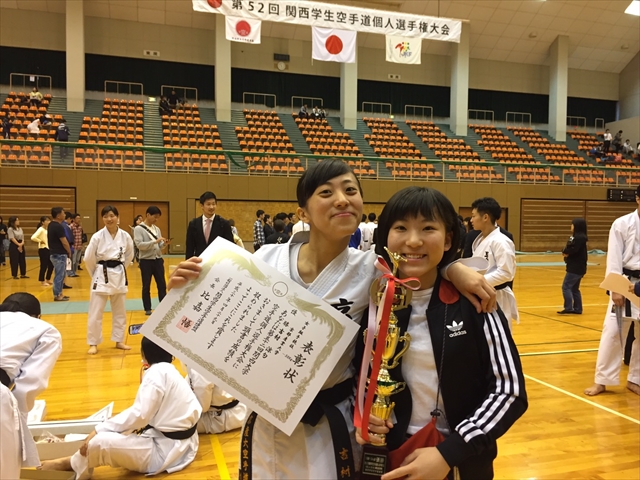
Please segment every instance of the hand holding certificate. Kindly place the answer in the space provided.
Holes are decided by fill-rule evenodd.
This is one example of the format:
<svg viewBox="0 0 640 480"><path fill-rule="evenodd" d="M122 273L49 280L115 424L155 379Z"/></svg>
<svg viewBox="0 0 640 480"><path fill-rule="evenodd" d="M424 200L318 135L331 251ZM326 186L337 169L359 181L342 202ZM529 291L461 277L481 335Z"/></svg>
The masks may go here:
<svg viewBox="0 0 640 480"><path fill-rule="evenodd" d="M196 276L197 263L180 272L181 277L196 278L182 287L172 289L142 328L142 333L184 362L237 397L260 415L286 433L290 435L359 329L355 323L332 307L248 252L219 237L202 253L201 272Z"/></svg>
<svg viewBox="0 0 640 480"><path fill-rule="evenodd" d="M640 309L640 297L637 296L628 288L634 284L628 280L626 276L614 273L609 273L600 285L600 288L619 294L625 297L633 304Z"/></svg>

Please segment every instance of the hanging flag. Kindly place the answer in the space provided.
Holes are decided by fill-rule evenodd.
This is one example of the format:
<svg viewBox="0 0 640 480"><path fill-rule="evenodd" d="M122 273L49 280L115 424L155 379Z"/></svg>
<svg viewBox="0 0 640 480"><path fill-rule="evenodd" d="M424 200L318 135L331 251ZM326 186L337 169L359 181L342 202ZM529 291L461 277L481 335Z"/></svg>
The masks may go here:
<svg viewBox="0 0 640 480"><path fill-rule="evenodd" d="M343 63L356 63L356 44L357 32L334 29L329 29L313 27L312 32L313 41L312 58L317 60L338 62Z"/></svg>
<svg viewBox="0 0 640 480"><path fill-rule="evenodd" d="M386 61L388 62L410 64L421 64L421 52L422 38L400 37L386 35Z"/></svg>
<svg viewBox="0 0 640 480"><path fill-rule="evenodd" d="M259 20L226 16L226 39L232 41L254 44L261 44L261 21Z"/></svg>

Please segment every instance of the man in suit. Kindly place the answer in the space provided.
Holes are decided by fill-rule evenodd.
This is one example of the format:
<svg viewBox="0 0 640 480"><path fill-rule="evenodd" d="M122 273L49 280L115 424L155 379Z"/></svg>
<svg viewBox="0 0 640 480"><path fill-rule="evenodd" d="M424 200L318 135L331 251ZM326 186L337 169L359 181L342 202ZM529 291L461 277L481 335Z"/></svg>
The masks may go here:
<svg viewBox="0 0 640 480"><path fill-rule="evenodd" d="M233 236L231 228L227 220L215 214L217 203L217 198L213 192L207 191L201 195L199 200L202 208L203 215L195 218L191 220L188 226L186 240L186 249L185 258L188 259L194 256L200 256L205 249L219 236L220 236L233 243Z"/></svg>

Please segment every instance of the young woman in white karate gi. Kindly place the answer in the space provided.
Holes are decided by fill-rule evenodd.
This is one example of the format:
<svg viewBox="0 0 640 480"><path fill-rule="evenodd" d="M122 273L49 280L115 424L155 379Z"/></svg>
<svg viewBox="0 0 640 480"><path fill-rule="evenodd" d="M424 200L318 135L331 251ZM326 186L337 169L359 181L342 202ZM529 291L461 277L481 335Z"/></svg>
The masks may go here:
<svg viewBox="0 0 640 480"><path fill-rule="evenodd" d="M309 230L293 235L289 243L278 245L265 245L255 254L260 258L354 320L359 323L363 312L368 305L370 285L377 275L374 265L375 253L348 248L349 241L360 221L363 208L362 191L358 180L344 161L331 159L323 161L307 170L297 184L298 218L310 226ZM354 369L351 364L355 349L355 342L345 352L330 375L316 400L289 437L262 418L250 416L247 425L252 422L249 459L242 457L240 478L273 479L319 479L354 478L360 462L360 450L355 441L352 410ZM451 268L449 275L460 289L477 293L492 304L491 289L480 275L469 275L469 268ZM170 279L169 288L180 287L199 275L199 258L193 258L180 264ZM471 293L476 305L480 308L480 303ZM327 411L333 420L328 420Z"/></svg>
<svg viewBox="0 0 640 480"><path fill-rule="evenodd" d="M95 467L107 465L151 475L163 472L171 473L185 469L195 458L200 443L196 429L202 409L188 383L171 363L173 356L147 338L142 338L141 353L144 367L148 367L144 373L133 405L116 416L97 425L74 456L43 462L42 470L52 470L75 471L77 480L89 479Z"/></svg>
<svg viewBox="0 0 640 480"><path fill-rule="evenodd" d="M222 433L240 428L245 422L248 412L247 407L218 386L210 382L203 376L191 368L187 368L187 379L202 408L202 415L198 423L198 432L212 434Z"/></svg>
<svg viewBox="0 0 640 480"><path fill-rule="evenodd" d="M130 235L118 227L119 217L117 208L113 206L105 206L101 213L105 227L100 230L93 235L85 252L85 264L92 279L91 284L88 318L88 327L87 342L90 346L88 353L92 355L98 353L97 345L102 342L102 319L107 300L110 300L112 315L112 332L111 339L116 342L116 348L127 350L131 348L124 343L125 338L126 316L125 302L128 285L126 270L133 260L134 250L133 242Z"/></svg>
<svg viewBox="0 0 640 480"><path fill-rule="evenodd" d="M46 389L51 372L61 352L61 336L56 328L40 319L40 304L36 297L28 293L14 293L6 298L0 306L0 479L16 479L20 477L20 468L38 466L40 462L34 441L27 427L27 415L34 405L35 398Z"/></svg>

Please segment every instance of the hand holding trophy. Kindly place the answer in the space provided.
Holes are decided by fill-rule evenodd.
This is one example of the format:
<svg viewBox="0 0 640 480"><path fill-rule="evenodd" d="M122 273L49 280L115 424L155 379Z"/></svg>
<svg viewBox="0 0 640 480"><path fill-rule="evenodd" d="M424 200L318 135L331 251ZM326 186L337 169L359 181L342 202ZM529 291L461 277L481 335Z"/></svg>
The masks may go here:
<svg viewBox="0 0 640 480"><path fill-rule="evenodd" d="M406 388L405 382L399 382L392 379L388 371L398 366L398 360L408 350L411 336L407 333L401 336L394 311L406 308L411 302L412 290L419 288L419 281L413 278L401 280L396 277L399 263L406 260L400 255L392 252L385 248L393 265L391 272L383 259L379 258L376 267L385 273L371 285L372 302L378 307L375 315L373 305L370 306L369 323L368 328L365 332L365 349L360 376L356 409L356 426L362 428L362 439L369 441L368 423L371 414L385 421L390 420L395 404L390 397ZM376 434L376 445L364 445L360 479L365 480L378 479L389 470L388 450L386 443L385 435ZM418 287L412 287L407 284L418 282ZM370 362L371 371L365 383ZM402 341L402 348L397 352L398 346ZM364 391L366 383L366 395Z"/></svg>

